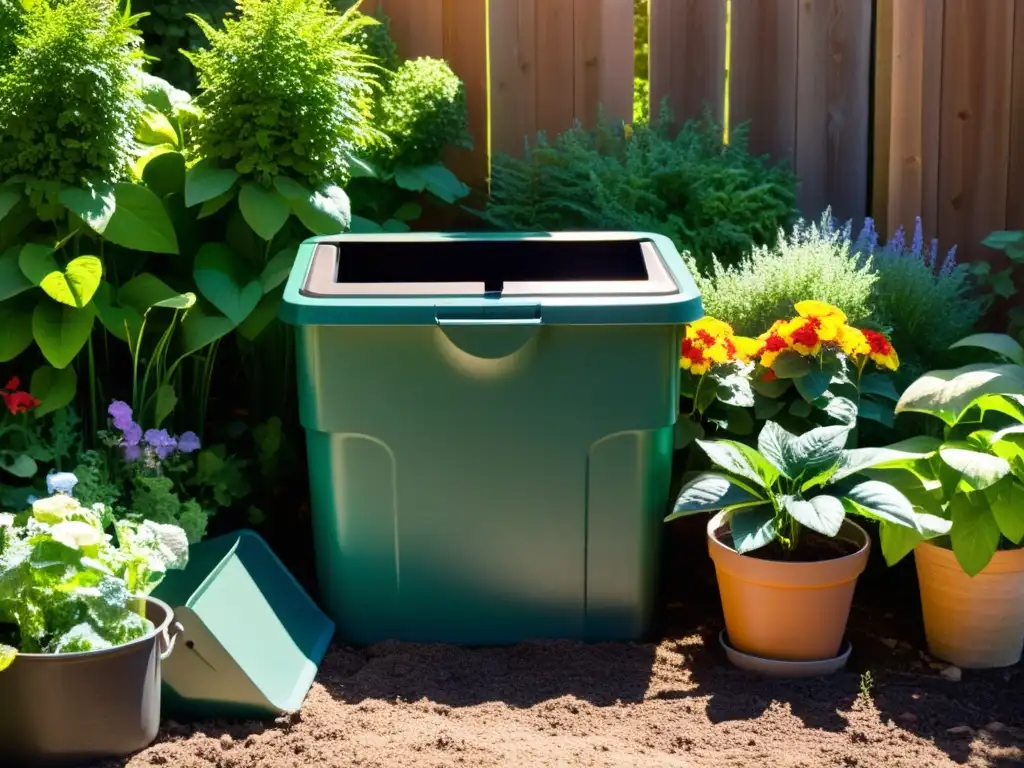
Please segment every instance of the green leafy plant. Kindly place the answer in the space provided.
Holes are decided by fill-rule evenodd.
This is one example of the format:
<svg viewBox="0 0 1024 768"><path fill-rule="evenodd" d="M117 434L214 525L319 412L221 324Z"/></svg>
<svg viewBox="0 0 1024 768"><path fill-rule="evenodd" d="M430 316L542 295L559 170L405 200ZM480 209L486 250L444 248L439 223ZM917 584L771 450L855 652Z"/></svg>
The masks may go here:
<svg viewBox="0 0 1024 768"><path fill-rule="evenodd" d="M949 521L915 510L913 505L896 487L881 481L859 479L858 473L894 460L922 456L916 444L909 443L884 449L845 449L850 429L845 425L818 427L798 436L769 420L758 435L757 450L739 442L724 440L697 443L720 470L699 474L684 485L672 513L665 521L700 513L724 511L733 546L741 554L755 552L777 541L783 558L798 552L805 528L829 539L838 535L847 514L855 514L880 522L883 541L896 531L907 529L927 539L949 531Z"/></svg>
<svg viewBox="0 0 1024 768"><path fill-rule="evenodd" d="M989 350L997 358L997 362L971 364L956 369L931 371L920 378L903 393L895 411L929 414L943 424L943 439L932 439L925 454L886 465L889 473L920 507L942 515L951 526L948 538L935 542L951 548L962 569L972 577L983 571L998 550L1019 547L1024 541L1024 348L1007 335L981 334L962 339L954 348L973 347ZM910 552L921 539L916 532L902 531L886 556L896 560Z"/></svg>
<svg viewBox="0 0 1024 768"><path fill-rule="evenodd" d="M17 515L0 513L0 671L14 662L18 653L68 653L98 650L128 643L153 631L153 624L146 619L140 599L158 585L167 570L185 567L189 551L183 530L174 526L120 521L113 523L117 544L105 530L112 524L109 511L101 505L85 507L69 494L76 478L66 474L57 479L65 490L34 502L30 512Z"/></svg>
<svg viewBox="0 0 1024 768"><path fill-rule="evenodd" d="M217 24L234 6L233 0L135 0L132 7L146 15L139 23L146 42L145 51L152 60L151 70L153 74L165 79L181 89L192 90L196 85L195 71L180 51L197 49L206 41L201 30L189 17L192 13L211 24Z"/></svg>
<svg viewBox="0 0 1024 768"><path fill-rule="evenodd" d="M746 126L736 127L728 144L723 143L722 130L710 117L686 123L673 137L671 112L663 106L658 123L615 127L602 118L593 131L577 126L549 142L543 135L519 158L497 155L492 162L491 198L484 218L500 228L520 231L582 229L652 231L670 236L680 250L690 253L699 270L711 266L713 256L729 265L757 246L774 244L781 228L789 226L795 217L795 179L789 170L749 154Z"/></svg>
<svg viewBox="0 0 1024 768"><path fill-rule="evenodd" d="M1017 283L1020 267L1024 262L1024 231L994 231L982 241L983 245L1003 253L1011 263L997 272L993 272L991 264L986 261L975 262L970 268L971 273L982 287L989 289L995 296L1004 299L1011 299L1018 294ZM1024 307L1016 306L1010 308L1009 317L1011 324L1011 332L1024 335Z"/></svg>
<svg viewBox="0 0 1024 768"><path fill-rule="evenodd" d="M972 284L967 265L957 265L955 246L940 260L937 241L925 245L921 221L918 217L912 239L908 244L901 228L884 247L879 245L873 221L869 218L854 244L854 250L864 258L870 257L872 269L879 277L874 284L870 301L873 321L889 331L895 346L900 350L904 371L900 381L907 384L927 369L940 366L945 360L948 346L972 332L984 313L987 303L980 297Z"/></svg>
<svg viewBox="0 0 1024 768"><path fill-rule="evenodd" d="M706 313L729 323L740 334L750 335L759 333L780 317L787 316L796 301L815 300L835 306L844 313L850 323L861 323L871 317L871 298L879 279L873 268L871 256L859 256L853 247L849 226L839 229L827 210L819 223L797 222L789 236L780 231L777 245L773 247L758 247L731 265L715 259L707 272L694 274Z"/></svg>

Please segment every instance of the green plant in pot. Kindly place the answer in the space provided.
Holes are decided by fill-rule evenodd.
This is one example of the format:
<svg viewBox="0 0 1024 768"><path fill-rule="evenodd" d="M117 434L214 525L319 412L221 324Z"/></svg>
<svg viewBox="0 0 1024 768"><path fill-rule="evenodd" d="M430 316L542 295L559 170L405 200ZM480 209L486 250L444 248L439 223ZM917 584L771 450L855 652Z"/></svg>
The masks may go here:
<svg viewBox="0 0 1024 768"><path fill-rule="evenodd" d="M160 711L160 662L173 648L171 609L148 595L168 569L185 567L189 547L181 528L147 522L113 521L113 514L101 504L86 508L69 494L78 480L71 473L56 473L47 478L51 496L33 501L31 509L20 514L0 513L0 741L4 746L4 757L28 763L83 761L130 753L148 745L157 735ZM113 524L114 536L105 532Z"/></svg>
<svg viewBox="0 0 1024 768"><path fill-rule="evenodd" d="M718 469L697 475L683 486L674 511L665 520L701 513L715 513L707 525L708 548L715 565L730 648L757 659L761 671L792 675L808 667L787 662L835 662L840 667L847 653L840 653L856 581L866 566L870 543L869 535L847 516L852 513L880 522L883 541L899 529L907 528L923 539L949 532L949 522L935 516L917 512L905 495L888 483L857 476L871 467L922 455L914 441L884 449L846 449L850 426L822 426L796 436L770 420L759 433L756 449L742 443L725 440L697 443Z"/></svg>
<svg viewBox="0 0 1024 768"><path fill-rule="evenodd" d="M956 369L929 372L912 384L902 396L895 410L928 414L943 422L943 439L936 439L926 457L898 462L884 470L923 508L934 510L950 521L948 536L925 542L913 532L903 532L899 541L892 541L894 560L914 550L927 640L931 654L962 667L1003 667L1019 662L1024 648L1024 466L1024 348L1007 335L979 333L952 346L982 348L996 354L998 362L970 364Z"/></svg>

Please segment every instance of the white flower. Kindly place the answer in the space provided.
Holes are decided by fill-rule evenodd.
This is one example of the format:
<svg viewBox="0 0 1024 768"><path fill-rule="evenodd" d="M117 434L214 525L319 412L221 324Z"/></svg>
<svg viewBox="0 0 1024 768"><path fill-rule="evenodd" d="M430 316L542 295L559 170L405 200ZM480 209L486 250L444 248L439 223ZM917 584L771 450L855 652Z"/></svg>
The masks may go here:
<svg viewBox="0 0 1024 768"><path fill-rule="evenodd" d="M71 548L79 550L97 546L104 543L104 536L97 528L87 523L79 521L64 521L53 526L50 533L53 539Z"/></svg>
<svg viewBox="0 0 1024 768"><path fill-rule="evenodd" d="M49 523L59 523L66 520L68 516L80 509L80 503L72 497L62 494L58 494L53 496L37 500L32 503L33 517L40 522Z"/></svg>

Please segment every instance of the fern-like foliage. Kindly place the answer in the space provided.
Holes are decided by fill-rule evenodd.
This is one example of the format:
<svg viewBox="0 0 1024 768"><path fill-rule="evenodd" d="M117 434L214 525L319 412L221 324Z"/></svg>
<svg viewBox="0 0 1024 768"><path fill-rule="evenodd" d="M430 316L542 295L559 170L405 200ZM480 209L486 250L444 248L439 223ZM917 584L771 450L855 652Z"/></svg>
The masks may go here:
<svg viewBox="0 0 1024 768"><path fill-rule="evenodd" d="M795 177L785 168L749 154L745 126L735 129L728 144L723 144L721 127L708 115L701 121L689 121L674 138L669 132L672 113L664 106L658 123L619 128L602 119L593 131L577 126L550 141L541 134L535 146L526 146L523 158L497 156L492 163L491 198L485 217L498 227L515 230L606 229L648 230L668 235L682 251L689 252L701 269L710 267L713 256L725 264L735 263L754 247L774 244L779 229L790 226L795 217Z"/></svg>
<svg viewBox="0 0 1024 768"><path fill-rule="evenodd" d="M196 135L201 153L269 187L280 174L305 182L313 188L346 181L351 157L380 139L372 124L372 104L379 68L352 37L362 26L376 22L352 8L340 15L327 0L237 0L237 15L226 17L221 30L194 16L207 38L209 47L186 54L199 72L200 93L196 100L204 113Z"/></svg>
<svg viewBox="0 0 1024 768"><path fill-rule="evenodd" d="M7 62L0 67L0 178L23 176L35 181L77 185L86 180L110 181L125 177L135 147L134 133L141 107L138 91L142 43L135 26L138 18L120 9L117 0L62 0L58 3L40 2L25 5L23 12L1 1L0 23L11 23L20 29L7 44L0 33L0 45L8 48Z"/></svg>

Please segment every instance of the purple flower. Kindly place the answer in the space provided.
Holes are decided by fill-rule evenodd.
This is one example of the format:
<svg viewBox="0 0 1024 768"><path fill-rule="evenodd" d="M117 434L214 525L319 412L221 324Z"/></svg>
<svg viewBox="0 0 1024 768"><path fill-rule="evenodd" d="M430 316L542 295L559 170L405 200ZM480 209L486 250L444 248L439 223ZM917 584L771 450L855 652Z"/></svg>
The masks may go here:
<svg viewBox="0 0 1024 768"><path fill-rule="evenodd" d="M132 462L140 460L142 457L142 452L141 447L137 444L126 444L122 446L123 457L127 461Z"/></svg>
<svg viewBox="0 0 1024 768"><path fill-rule="evenodd" d="M904 250L905 242L905 232L901 224L897 229L892 238L889 245L890 245L891 249L897 252L901 252Z"/></svg>
<svg viewBox="0 0 1024 768"><path fill-rule="evenodd" d="M921 217L917 216L915 224L915 228L913 237L911 250L913 255L917 256L923 260L923 229Z"/></svg>
<svg viewBox="0 0 1024 768"><path fill-rule="evenodd" d="M128 426L122 430L122 445L128 445L137 446L141 440L143 435L141 427L136 422L130 422Z"/></svg>
<svg viewBox="0 0 1024 768"><path fill-rule="evenodd" d="M46 482L49 495L60 493L70 495L78 481L74 474L67 472L52 472L47 475Z"/></svg>
<svg viewBox="0 0 1024 768"><path fill-rule="evenodd" d="M122 401L114 400L108 408L108 413L112 418L114 427L122 431L127 430L133 423L132 417L133 413L131 407Z"/></svg>
<svg viewBox="0 0 1024 768"><path fill-rule="evenodd" d="M933 238L931 242L928 257L927 266L931 269L935 269L938 250L938 238Z"/></svg>
<svg viewBox="0 0 1024 768"><path fill-rule="evenodd" d="M187 431L180 435L177 442L177 450L184 454L190 454L200 449L201 445L198 437L193 431Z"/></svg>
<svg viewBox="0 0 1024 768"><path fill-rule="evenodd" d="M950 250L944 260L940 270L940 276L944 277L948 277L953 274L957 264L956 257L957 247L954 245Z"/></svg>
<svg viewBox="0 0 1024 768"><path fill-rule="evenodd" d="M146 443L156 454L158 458L162 460L168 458L177 448L177 440L164 429L157 430L153 429L145 431L144 438Z"/></svg>

